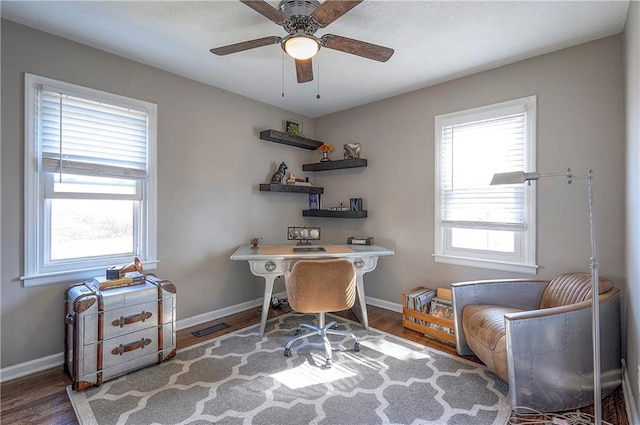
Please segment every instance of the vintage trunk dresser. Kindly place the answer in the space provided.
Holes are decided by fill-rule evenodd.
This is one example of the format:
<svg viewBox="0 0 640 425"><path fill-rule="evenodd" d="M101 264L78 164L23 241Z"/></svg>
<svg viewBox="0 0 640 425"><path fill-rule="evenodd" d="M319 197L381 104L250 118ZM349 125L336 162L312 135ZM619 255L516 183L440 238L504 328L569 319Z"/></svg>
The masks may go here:
<svg viewBox="0 0 640 425"><path fill-rule="evenodd" d="M175 356L176 350L176 286L169 281L161 279L153 275L147 275L144 283L130 286L99 291L94 288L90 281L69 286L65 291L65 370L71 376L73 389L79 391L98 385L105 381L152 364L158 364Z"/></svg>

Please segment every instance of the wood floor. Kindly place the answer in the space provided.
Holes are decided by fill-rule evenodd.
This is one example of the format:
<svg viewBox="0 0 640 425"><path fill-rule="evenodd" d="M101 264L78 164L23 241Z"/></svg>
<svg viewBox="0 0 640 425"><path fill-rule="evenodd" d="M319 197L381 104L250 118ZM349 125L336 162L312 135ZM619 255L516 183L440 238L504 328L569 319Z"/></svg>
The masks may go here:
<svg viewBox="0 0 640 425"><path fill-rule="evenodd" d="M62 366L0 384L0 424L78 424L72 407L66 393L66 387L71 383ZM180 349L258 323L260 319L260 312L257 308L179 331L177 337L177 348ZM426 345L456 356L455 348L428 338L419 333L402 327L401 314L372 306L368 306L369 323L371 327ZM621 387L603 401L603 419L615 425L629 425L626 416L622 391ZM226 322L230 327L200 338L193 336L191 332L220 322ZM271 310L269 318L289 312L286 305L281 308ZM344 317L355 320L355 316L349 311L338 313ZM593 414L592 408L588 407L581 410L586 413ZM463 356L467 359L478 362L477 358L470 356Z"/></svg>

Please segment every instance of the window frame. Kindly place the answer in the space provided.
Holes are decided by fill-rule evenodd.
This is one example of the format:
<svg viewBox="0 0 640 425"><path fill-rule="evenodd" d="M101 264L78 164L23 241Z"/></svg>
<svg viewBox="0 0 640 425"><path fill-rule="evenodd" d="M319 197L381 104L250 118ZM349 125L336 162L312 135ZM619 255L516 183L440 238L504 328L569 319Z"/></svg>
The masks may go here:
<svg viewBox="0 0 640 425"><path fill-rule="evenodd" d="M46 178L50 173L40 170L40 145L38 130L39 121L38 100L40 86L55 87L67 93L93 100L98 99L110 104L128 106L146 111L148 119L147 136L147 174L145 179L141 180L137 189L142 195L142 199L136 200L129 195L117 196L117 199L129 199L134 201L134 228L139 244L138 250L135 254L142 262L146 271L156 269L157 258L157 105L152 103L31 74L25 73L25 156L24 189L24 273L20 278L25 287L39 286L87 279L103 274L106 267L131 262L133 258L129 255L103 257L99 259L88 258L59 263L55 265L45 265L45 260L48 250L47 242L51 235L50 223L47 215L48 199L60 197L56 195L51 196L51 178ZM78 193L64 198L87 199L114 199L109 195L99 195Z"/></svg>
<svg viewBox="0 0 640 425"><path fill-rule="evenodd" d="M525 150L524 155L525 171L535 171L536 159L537 96L533 95L517 99L435 116L435 201L434 252L433 257L435 262L463 266L536 275L539 267L536 263L536 186L525 184L524 195L525 209L524 207L525 221L524 230L513 230L515 240L514 244L515 252L511 254L501 254L495 251L457 248L451 247L451 228L474 228L492 230L491 226L463 226L447 225L442 222L442 129L452 121L459 122L472 122L481 117L493 117L504 116L504 112L514 107L523 106L525 110Z"/></svg>

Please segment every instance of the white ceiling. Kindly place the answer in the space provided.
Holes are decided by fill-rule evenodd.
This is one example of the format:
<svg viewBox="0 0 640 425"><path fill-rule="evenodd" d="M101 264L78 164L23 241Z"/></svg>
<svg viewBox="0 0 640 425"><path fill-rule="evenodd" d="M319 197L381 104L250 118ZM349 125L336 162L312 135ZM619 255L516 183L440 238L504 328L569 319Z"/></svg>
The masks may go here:
<svg viewBox="0 0 640 425"><path fill-rule="evenodd" d="M393 48L396 52L388 62L382 63L327 49L321 49L318 60L314 58L314 81L303 84L296 83L293 59L283 56L280 46L276 44L226 56L216 56L208 52L210 48L273 35L287 35L282 28L236 0L194 2L182 1L1 1L3 18L82 43L294 112L313 118L428 86L475 72L622 32L630 1L438 1L366 0L324 29L318 30L316 36L331 33ZM268 1L276 8L279 1Z"/></svg>

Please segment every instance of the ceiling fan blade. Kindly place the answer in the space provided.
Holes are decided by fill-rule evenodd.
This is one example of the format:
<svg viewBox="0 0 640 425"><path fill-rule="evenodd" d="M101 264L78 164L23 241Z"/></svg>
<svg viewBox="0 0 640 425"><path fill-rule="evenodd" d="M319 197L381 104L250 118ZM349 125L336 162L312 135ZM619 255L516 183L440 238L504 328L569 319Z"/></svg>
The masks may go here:
<svg viewBox="0 0 640 425"><path fill-rule="evenodd" d="M312 58L304 60L295 59L297 79L298 83L303 83L312 81L313 79Z"/></svg>
<svg viewBox="0 0 640 425"><path fill-rule="evenodd" d="M323 27L328 25L343 15L364 0L325 0L319 7L315 9L311 16L317 22Z"/></svg>
<svg viewBox="0 0 640 425"><path fill-rule="evenodd" d="M271 6L270 4L263 0L239 0L243 3L256 11L268 19L281 26L287 19L285 15L278 10Z"/></svg>
<svg viewBox="0 0 640 425"><path fill-rule="evenodd" d="M282 39L277 36L271 36L258 39L247 41L225 46L210 49L211 53L221 56L239 52L268 45L280 43Z"/></svg>
<svg viewBox="0 0 640 425"><path fill-rule="evenodd" d="M352 1L348 0L326 0L310 15L323 28L343 15L361 3L362 3L362 0L356 0Z"/></svg>
<svg viewBox="0 0 640 425"><path fill-rule="evenodd" d="M365 42L331 34L327 34L321 37L321 44L327 48L344 52L381 62L385 62L393 55L394 51L393 49Z"/></svg>

